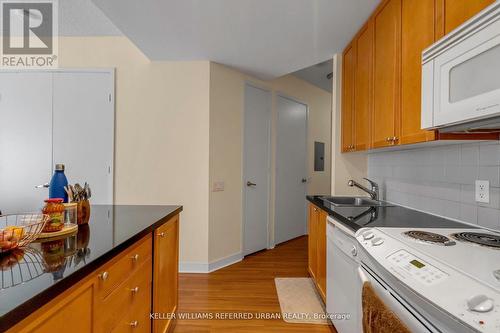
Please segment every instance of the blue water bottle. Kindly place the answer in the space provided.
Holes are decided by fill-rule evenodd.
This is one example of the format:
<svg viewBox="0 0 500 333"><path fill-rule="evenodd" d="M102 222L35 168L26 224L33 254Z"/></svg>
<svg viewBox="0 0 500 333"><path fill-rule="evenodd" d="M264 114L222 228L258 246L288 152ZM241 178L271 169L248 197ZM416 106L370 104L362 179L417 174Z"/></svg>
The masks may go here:
<svg viewBox="0 0 500 333"><path fill-rule="evenodd" d="M55 168L55 172L50 182L49 189L49 198L63 198L65 203L68 202L68 196L64 188L68 185L67 179L64 173L64 168L65 170L64 164L56 164Z"/></svg>

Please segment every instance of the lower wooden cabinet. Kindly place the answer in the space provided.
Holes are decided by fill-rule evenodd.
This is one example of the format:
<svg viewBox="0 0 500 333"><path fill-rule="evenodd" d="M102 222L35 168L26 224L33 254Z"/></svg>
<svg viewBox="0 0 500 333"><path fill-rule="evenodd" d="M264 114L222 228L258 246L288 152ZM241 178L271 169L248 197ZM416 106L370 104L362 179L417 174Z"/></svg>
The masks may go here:
<svg viewBox="0 0 500 333"><path fill-rule="evenodd" d="M177 308L178 292L178 233L179 220L177 216L170 221L155 231L154 258L153 301L153 312L160 315L160 319L154 320L153 325L153 332L160 333L166 332L171 329L175 322L170 315L175 313Z"/></svg>
<svg viewBox="0 0 500 333"><path fill-rule="evenodd" d="M326 300L326 246L327 242L326 233L327 213L319 208L312 204L309 204L308 211L308 228L309 232L308 239L309 242L308 247L308 270L315 283L320 295L325 302Z"/></svg>
<svg viewBox="0 0 500 333"><path fill-rule="evenodd" d="M177 215L164 224L117 255L69 289L61 294L12 328L7 332L34 333L70 332L75 333L104 332L120 333L125 332L135 333L168 332L173 326L173 320L161 319L170 317L177 310L179 216ZM151 320L150 313L158 314L157 319Z"/></svg>
<svg viewBox="0 0 500 333"><path fill-rule="evenodd" d="M75 288L72 288L58 296L55 300L49 302L46 306L35 313L7 332L40 333L67 332L76 333L84 333L93 332L93 297L95 289L95 278L93 279L88 279Z"/></svg>

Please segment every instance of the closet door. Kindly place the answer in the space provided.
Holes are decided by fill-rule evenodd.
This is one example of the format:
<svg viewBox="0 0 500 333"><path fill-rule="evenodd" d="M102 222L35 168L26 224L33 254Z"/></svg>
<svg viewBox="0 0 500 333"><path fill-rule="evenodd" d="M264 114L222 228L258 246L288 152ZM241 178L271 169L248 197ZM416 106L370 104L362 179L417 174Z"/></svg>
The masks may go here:
<svg viewBox="0 0 500 333"><path fill-rule="evenodd" d="M96 204L111 204L113 200L113 172L114 138L114 78L113 71L82 71L68 72L54 72L54 97L53 101L54 127L53 133L54 163L63 163L66 167L65 173L70 183L81 183L88 182L92 190L92 196L91 203Z"/></svg>
<svg viewBox="0 0 500 333"><path fill-rule="evenodd" d="M0 72L0 210L5 214L36 211L43 206L43 200L48 197L47 187L35 188L35 186L44 184L50 181L52 165L52 81L50 73L20 72Z"/></svg>

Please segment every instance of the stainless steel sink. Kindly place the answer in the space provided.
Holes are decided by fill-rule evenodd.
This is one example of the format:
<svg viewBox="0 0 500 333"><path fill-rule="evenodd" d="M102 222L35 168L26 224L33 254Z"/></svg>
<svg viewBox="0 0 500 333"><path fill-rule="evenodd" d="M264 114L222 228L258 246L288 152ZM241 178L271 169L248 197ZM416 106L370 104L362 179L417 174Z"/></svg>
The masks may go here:
<svg viewBox="0 0 500 333"><path fill-rule="evenodd" d="M325 196L321 199L327 203L328 203L338 207L371 207L378 206L376 207L385 206L391 206L391 204L382 201L376 200L366 197L358 197L336 196Z"/></svg>

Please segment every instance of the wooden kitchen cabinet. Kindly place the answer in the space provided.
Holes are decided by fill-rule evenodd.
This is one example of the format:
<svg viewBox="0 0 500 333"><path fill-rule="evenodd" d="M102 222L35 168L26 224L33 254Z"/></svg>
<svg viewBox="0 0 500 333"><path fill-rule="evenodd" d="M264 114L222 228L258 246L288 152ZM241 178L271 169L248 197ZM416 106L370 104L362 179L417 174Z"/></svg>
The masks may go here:
<svg viewBox="0 0 500 333"><path fill-rule="evenodd" d="M436 0L437 4L442 6L442 9L444 13L440 18L445 21L441 23L444 25L444 33L447 34L466 21L486 7L494 2L496 0Z"/></svg>
<svg viewBox="0 0 500 333"><path fill-rule="evenodd" d="M308 270L311 276L314 280L316 279L317 271L317 233L319 214L319 208L312 204L309 204L308 209Z"/></svg>
<svg viewBox="0 0 500 333"><path fill-rule="evenodd" d="M362 29L355 40L356 42L356 52L355 75L354 94L355 98L354 107L354 146L356 151L365 150L370 149L371 122L371 118L373 103L373 49L374 33L373 20L369 20Z"/></svg>
<svg viewBox="0 0 500 333"><path fill-rule="evenodd" d="M326 233L327 213L316 206L310 203L308 209L308 228L309 232L308 237L308 270L315 283L317 289L324 302L326 300L326 246L327 242Z"/></svg>
<svg viewBox="0 0 500 333"><path fill-rule="evenodd" d="M342 111L342 152L360 151L369 149L439 140L498 140L498 133L440 133L436 131L421 130L421 67L422 51L426 48L493 2L492 0L383 0L346 48L343 54Z"/></svg>
<svg viewBox="0 0 500 333"><path fill-rule="evenodd" d="M435 140L436 135L434 131L421 130L421 85L422 51L434 43L437 31L435 18L437 14L437 0L402 0L402 50L401 55L402 59L401 82L401 131L399 143L404 144Z"/></svg>
<svg viewBox="0 0 500 333"><path fill-rule="evenodd" d="M372 145L374 148L390 146L396 144L399 136L400 106L401 48L401 0L389 0L384 3L374 15L374 81L374 103L372 119Z"/></svg>
<svg viewBox="0 0 500 333"><path fill-rule="evenodd" d="M93 325L92 321L93 313L93 295L95 287L96 278L91 278L82 283L78 286L70 289L60 295L55 299L51 301L44 307L9 331L9 333L49 333L58 332L87 333L93 331Z"/></svg>
<svg viewBox="0 0 500 333"><path fill-rule="evenodd" d="M342 136L341 140L342 152L347 152L355 150L354 139L354 116L355 98L354 94L355 78L355 60L356 53L355 49L356 45L351 43L346 49L343 54L342 87L342 107L341 120Z"/></svg>
<svg viewBox="0 0 500 333"><path fill-rule="evenodd" d="M322 210L319 210L318 226L317 233L317 241L316 245L317 249L317 274L316 281L319 292L325 302L326 302L326 257L327 249L326 251L327 241L326 230L327 216L326 212Z"/></svg>
<svg viewBox="0 0 500 333"><path fill-rule="evenodd" d="M169 331L173 326L176 321L172 318L168 318L168 316L176 313L178 298L178 248L179 226L179 219L177 215L170 221L166 223L155 231L154 260L153 293L153 312L161 314L163 318L153 321L153 332L158 333L163 333Z"/></svg>
<svg viewBox="0 0 500 333"><path fill-rule="evenodd" d="M178 269L178 247L179 215L177 214L165 223L112 257L85 277L7 331L11 333L37 333L66 332L77 333L100 332L127 333L166 332L173 327L173 320L162 320L175 312L177 307ZM150 313L159 313L159 319L151 320Z"/></svg>

